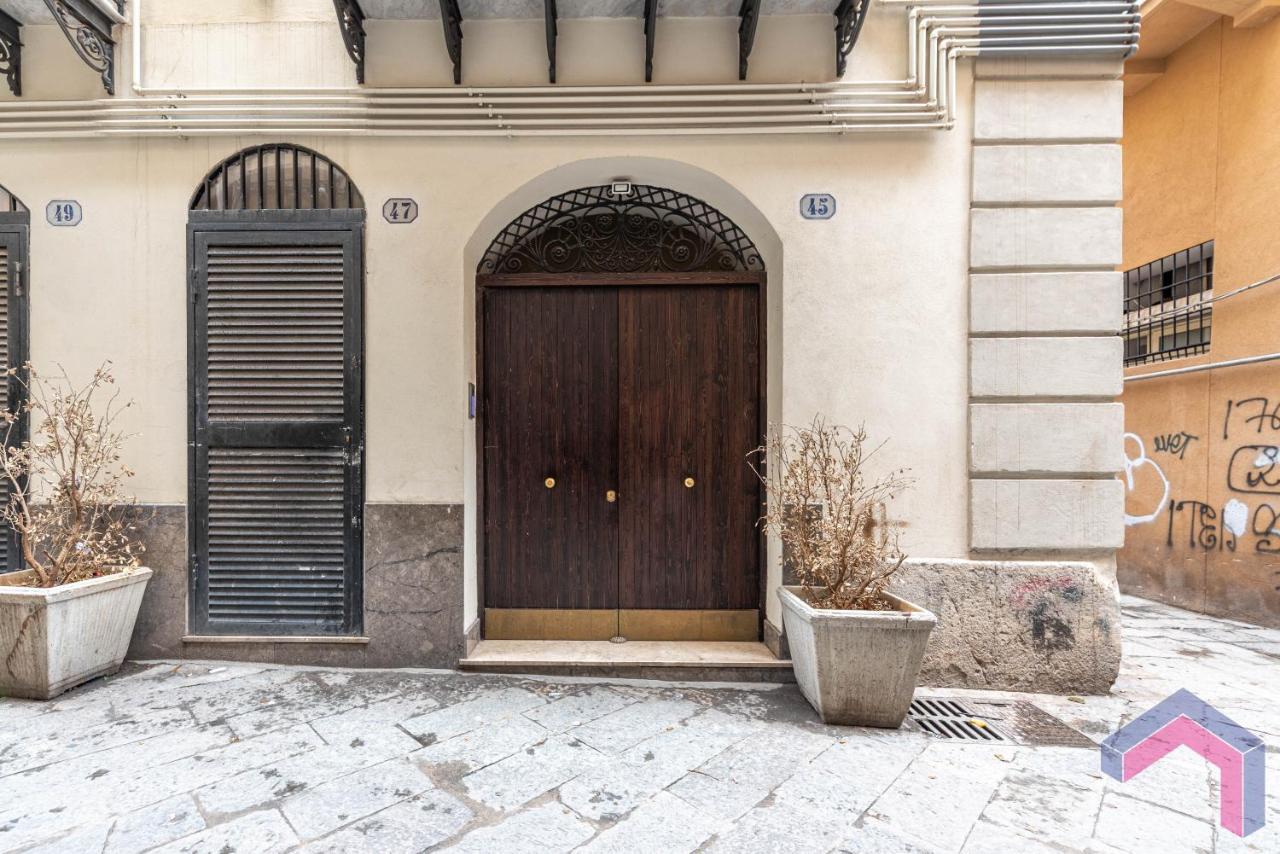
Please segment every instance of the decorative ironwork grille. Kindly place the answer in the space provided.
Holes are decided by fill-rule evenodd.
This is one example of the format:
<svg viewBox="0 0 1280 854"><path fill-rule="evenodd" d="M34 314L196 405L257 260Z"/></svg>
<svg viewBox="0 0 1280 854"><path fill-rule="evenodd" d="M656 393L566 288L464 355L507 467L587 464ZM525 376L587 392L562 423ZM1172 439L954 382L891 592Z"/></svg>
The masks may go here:
<svg viewBox="0 0 1280 854"><path fill-rule="evenodd" d="M1152 363L1207 352L1210 346L1212 319L1213 241L1208 241L1125 272L1124 318L1125 365Z"/></svg>
<svg viewBox="0 0 1280 854"><path fill-rule="evenodd" d="M281 144L268 144L246 149L224 160L204 178L191 200L190 209L214 211L364 209L364 199L344 170L319 153L300 146Z"/></svg>
<svg viewBox="0 0 1280 854"><path fill-rule="evenodd" d="M477 272L510 274L590 272L601 273L658 272L764 272L764 264L754 244L739 227L713 207L696 198L669 189L635 184L628 195L614 195L610 186L583 187L551 198L521 214L495 238L480 261Z"/></svg>

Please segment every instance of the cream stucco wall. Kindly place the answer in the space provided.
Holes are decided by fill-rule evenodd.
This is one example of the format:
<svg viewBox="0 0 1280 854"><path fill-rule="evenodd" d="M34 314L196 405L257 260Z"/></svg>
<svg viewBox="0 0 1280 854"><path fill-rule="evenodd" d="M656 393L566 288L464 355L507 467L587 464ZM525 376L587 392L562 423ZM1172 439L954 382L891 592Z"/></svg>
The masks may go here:
<svg viewBox="0 0 1280 854"><path fill-rule="evenodd" d="M474 568L474 432L466 413L466 384L474 380L473 273L480 250L505 222L549 194L621 175L690 192L721 208L761 245L769 270L770 416L801 424L819 412L890 441L876 458L879 468L908 466L919 482L890 512L901 523L906 550L922 558L967 556L967 301L971 88L968 68L961 66L959 126L954 131L887 135L476 140L270 136L314 147L345 167L367 199L366 355L367 499L372 502L466 503L469 523L467 564ZM76 375L112 358L124 392L139 400L125 427L138 434L128 451L141 501L182 503L187 495L186 210L193 187L219 159L263 137L0 141L0 181L32 207L31 262L32 359L40 366L59 361ZM266 31L227 21L207 25L169 20L146 32L147 85L237 85L257 74L291 85L333 85L352 73L331 21L299 18ZM765 19L752 61L752 79L829 79L832 62L830 17ZM663 21L657 66L664 81L733 80L736 70L736 21ZM571 21L563 24L561 66L565 82L632 81L638 76L635 22ZM478 22L467 29L468 73L513 82L543 82L545 67L540 23ZM369 82L439 83L449 66L411 35L419 25L371 24ZM905 47L902 16L877 10L866 25L851 77L902 76ZM54 198L76 198L84 204L84 223L71 230L44 223L43 205ZM802 220L797 201L805 192L833 192L840 211L827 223ZM378 210L390 196L414 196L422 213L413 225L389 225ZM84 97L82 73L63 69L65 91L33 74L28 90L39 97ZM186 47L234 37L251 31L258 51L194 55ZM468 573L466 620L476 614L474 571ZM55 50L58 33L33 33Z"/></svg>

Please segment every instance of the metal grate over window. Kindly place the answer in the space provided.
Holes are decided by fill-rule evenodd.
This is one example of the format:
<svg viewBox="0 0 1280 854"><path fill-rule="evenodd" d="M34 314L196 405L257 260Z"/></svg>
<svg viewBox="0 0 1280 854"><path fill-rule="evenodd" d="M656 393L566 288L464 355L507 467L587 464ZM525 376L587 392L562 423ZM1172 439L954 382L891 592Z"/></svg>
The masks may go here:
<svg viewBox="0 0 1280 854"><path fill-rule="evenodd" d="M1125 365L1146 364L1208 352L1211 338L1214 242L1208 241L1125 272L1124 318Z"/></svg>
<svg viewBox="0 0 1280 854"><path fill-rule="evenodd" d="M29 212L24 203L4 187L0 185L0 213L22 214Z"/></svg>
<svg viewBox="0 0 1280 854"><path fill-rule="evenodd" d="M364 207L363 198L344 170L322 155L304 147L285 144L267 144L243 150L225 160L204 178L191 200L190 210L229 211L360 209Z"/></svg>

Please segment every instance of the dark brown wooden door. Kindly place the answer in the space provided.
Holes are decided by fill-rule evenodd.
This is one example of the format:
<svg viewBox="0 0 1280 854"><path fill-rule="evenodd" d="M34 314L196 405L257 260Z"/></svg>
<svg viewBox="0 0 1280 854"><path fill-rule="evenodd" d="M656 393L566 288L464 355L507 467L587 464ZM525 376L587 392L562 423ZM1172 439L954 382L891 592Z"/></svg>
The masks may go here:
<svg viewBox="0 0 1280 854"><path fill-rule="evenodd" d="M485 287L482 299L482 448L484 471L484 591L487 637L609 638L618 633L634 639L744 639L757 637L760 581L758 520L759 488L746 456L760 441L760 367L759 290L755 284L557 286L549 284Z"/></svg>
<svg viewBox="0 0 1280 854"><path fill-rule="evenodd" d="M617 605L617 503L606 500L608 491L617 489L617 290L608 288L487 288L484 297L482 404L483 408L485 597L488 609L614 609Z"/></svg>
<svg viewBox="0 0 1280 854"><path fill-rule="evenodd" d="M619 297L619 346L620 472L623 496L619 541L619 604L621 609L680 609L703 610L752 609L759 607L759 538L755 528L759 513L759 486L746 457L759 443L758 289L744 285L689 288L639 287L622 290Z"/></svg>

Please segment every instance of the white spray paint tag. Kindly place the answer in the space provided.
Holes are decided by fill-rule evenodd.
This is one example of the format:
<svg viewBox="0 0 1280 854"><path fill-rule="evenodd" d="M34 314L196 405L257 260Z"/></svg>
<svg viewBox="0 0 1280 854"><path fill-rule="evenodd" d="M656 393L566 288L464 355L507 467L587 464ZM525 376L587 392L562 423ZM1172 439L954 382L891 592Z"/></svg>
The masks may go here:
<svg viewBox="0 0 1280 854"><path fill-rule="evenodd" d="M1238 537L1243 536L1245 532L1248 518L1249 510L1248 506L1242 502L1233 498L1225 504L1222 515L1223 525L1233 534Z"/></svg>

